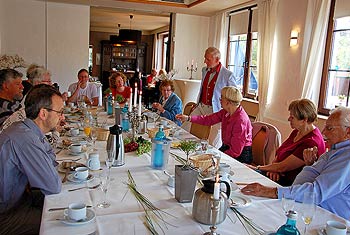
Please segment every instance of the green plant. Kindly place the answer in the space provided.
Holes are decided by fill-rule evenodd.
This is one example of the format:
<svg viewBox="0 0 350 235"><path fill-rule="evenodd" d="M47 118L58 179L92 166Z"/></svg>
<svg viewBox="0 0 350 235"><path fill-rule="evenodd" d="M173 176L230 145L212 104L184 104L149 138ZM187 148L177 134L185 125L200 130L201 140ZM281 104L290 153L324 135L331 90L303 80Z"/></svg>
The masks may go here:
<svg viewBox="0 0 350 235"><path fill-rule="evenodd" d="M115 98L115 101L119 103L123 102L124 101L124 97L122 95L118 94L117 94Z"/></svg>
<svg viewBox="0 0 350 235"><path fill-rule="evenodd" d="M197 144L195 141L189 140L184 140L180 142L179 148L184 152L185 152L186 156L186 162L185 167L189 167L189 155L194 152L195 152Z"/></svg>
<svg viewBox="0 0 350 235"><path fill-rule="evenodd" d="M110 95L108 94L112 92L110 88L107 88L103 93L106 97L106 95Z"/></svg>

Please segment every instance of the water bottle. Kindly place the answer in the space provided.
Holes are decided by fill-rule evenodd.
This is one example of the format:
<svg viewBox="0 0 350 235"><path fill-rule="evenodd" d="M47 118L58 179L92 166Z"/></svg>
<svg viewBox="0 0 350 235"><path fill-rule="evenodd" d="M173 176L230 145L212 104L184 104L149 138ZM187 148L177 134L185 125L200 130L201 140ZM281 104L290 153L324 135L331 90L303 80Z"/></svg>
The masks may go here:
<svg viewBox="0 0 350 235"><path fill-rule="evenodd" d="M155 138L157 140L162 140L166 138L164 131L164 127L165 126L161 125L160 124L158 132L156 133Z"/></svg>
<svg viewBox="0 0 350 235"><path fill-rule="evenodd" d="M121 126L122 124L122 129L124 132L128 132L130 128L130 125L128 115L128 105L127 102L121 112L121 117L122 121Z"/></svg>
<svg viewBox="0 0 350 235"><path fill-rule="evenodd" d="M296 226L296 224L297 216L298 216L296 211L290 210L287 214L287 220L286 224L282 225L277 231L276 235L300 235L300 233Z"/></svg>
<svg viewBox="0 0 350 235"><path fill-rule="evenodd" d="M160 124L159 129L154 138L152 141L152 146L151 163L152 167L156 169L163 169L165 165L164 160L163 145L166 138L165 134L163 130L163 125L161 125Z"/></svg>
<svg viewBox="0 0 350 235"><path fill-rule="evenodd" d="M113 113L113 97L111 92L107 98L107 113L108 115L112 115Z"/></svg>

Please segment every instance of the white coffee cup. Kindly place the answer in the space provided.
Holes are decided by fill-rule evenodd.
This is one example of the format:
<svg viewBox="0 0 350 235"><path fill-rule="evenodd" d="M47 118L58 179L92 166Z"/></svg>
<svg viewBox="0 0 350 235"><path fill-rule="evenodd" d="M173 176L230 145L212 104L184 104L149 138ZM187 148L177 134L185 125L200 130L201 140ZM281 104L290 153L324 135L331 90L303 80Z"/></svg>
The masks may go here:
<svg viewBox="0 0 350 235"><path fill-rule="evenodd" d="M79 134L79 129L77 128L74 128L70 129L70 132L71 136L78 136Z"/></svg>
<svg viewBox="0 0 350 235"><path fill-rule="evenodd" d="M325 230L327 235L346 235L347 231L347 228L345 224L337 221L327 221L326 225L326 229Z"/></svg>
<svg viewBox="0 0 350 235"><path fill-rule="evenodd" d="M77 221L85 219L87 214L86 209L86 204L82 203L73 203L69 204L68 208L65 212L66 215L71 219Z"/></svg>
<svg viewBox="0 0 350 235"><path fill-rule="evenodd" d="M71 102L69 103L69 107L74 108L75 106L75 104Z"/></svg>
<svg viewBox="0 0 350 235"><path fill-rule="evenodd" d="M92 170L98 170L100 169L100 165L99 154L95 152L91 152L93 153L89 153L87 163L87 167L88 167Z"/></svg>
<svg viewBox="0 0 350 235"><path fill-rule="evenodd" d="M81 153L82 151L82 145L80 144L71 144L69 148L69 150L73 153Z"/></svg>
<svg viewBox="0 0 350 235"><path fill-rule="evenodd" d="M86 167L78 167L75 169L74 178L81 180L86 180L89 174L89 170L88 172L89 169Z"/></svg>

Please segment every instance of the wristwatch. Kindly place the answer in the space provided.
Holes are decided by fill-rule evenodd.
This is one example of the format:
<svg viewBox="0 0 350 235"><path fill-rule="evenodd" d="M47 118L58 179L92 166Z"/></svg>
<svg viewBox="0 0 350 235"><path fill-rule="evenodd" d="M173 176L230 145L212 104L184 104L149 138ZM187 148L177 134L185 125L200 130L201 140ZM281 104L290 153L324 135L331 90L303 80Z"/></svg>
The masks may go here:
<svg viewBox="0 0 350 235"><path fill-rule="evenodd" d="M260 170L260 166L261 167L259 164L257 167L256 165L256 170Z"/></svg>

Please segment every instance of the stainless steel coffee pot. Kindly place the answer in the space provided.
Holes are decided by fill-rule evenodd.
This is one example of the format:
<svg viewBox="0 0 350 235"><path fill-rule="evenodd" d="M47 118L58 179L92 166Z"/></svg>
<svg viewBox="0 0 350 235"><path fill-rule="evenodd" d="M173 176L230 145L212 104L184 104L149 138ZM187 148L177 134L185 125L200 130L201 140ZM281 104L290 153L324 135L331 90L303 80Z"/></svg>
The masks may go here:
<svg viewBox="0 0 350 235"><path fill-rule="evenodd" d="M107 151L112 150L116 152L116 158L114 162L113 166L121 166L125 164L125 156L123 139L122 134L122 127L119 125L115 125L109 128L110 132L107 141L107 148L106 146Z"/></svg>
<svg viewBox="0 0 350 235"><path fill-rule="evenodd" d="M212 179L202 180L204 186L201 188L196 190L194 197L192 211L192 215L194 219L200 223L205 224L212 224L212 216L211 209L213 200L212 199L213 194L214 190L214 185L215 181ZM226 185L226 192L220 192L220 201L216 224L220 224L225 220L228 206L228 202L227 195L230 195L230 184L224 181L220 181L218 182Z"/></svg>

